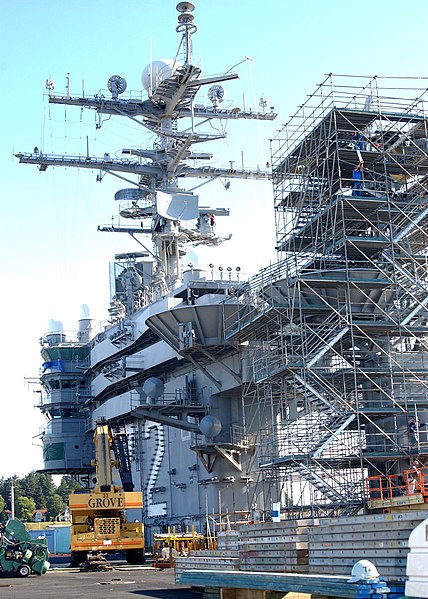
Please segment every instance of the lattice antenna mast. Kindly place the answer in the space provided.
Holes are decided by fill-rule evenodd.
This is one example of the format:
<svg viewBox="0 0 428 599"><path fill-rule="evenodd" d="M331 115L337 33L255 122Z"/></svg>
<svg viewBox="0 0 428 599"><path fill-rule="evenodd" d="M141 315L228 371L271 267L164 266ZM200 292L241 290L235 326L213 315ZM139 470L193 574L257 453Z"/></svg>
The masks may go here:
<svg viewBox="0 0 428 599"><path fill-rule="evenodd" d="M176 9L180 14L178 17L179 24L176 28L177 33L182 33L182 41L184 56L184 61L185 65L192 64L192 36L197 30L197 26L193 23L194 19L194 15L192 13L196 6L193 3L184 1L177 4Z"/></svg>

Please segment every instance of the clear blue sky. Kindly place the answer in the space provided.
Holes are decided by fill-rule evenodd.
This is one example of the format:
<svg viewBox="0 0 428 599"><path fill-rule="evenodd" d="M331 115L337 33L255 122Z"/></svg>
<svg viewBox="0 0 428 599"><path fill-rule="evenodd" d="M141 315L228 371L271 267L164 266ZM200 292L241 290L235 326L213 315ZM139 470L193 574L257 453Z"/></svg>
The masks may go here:
<svg viewBox="0 0 428 599"><path fill-rule="evenodd" d="M96 172L49 168L45 174L12 158L14 152L41 147L47 152L85 153L87 137L91 154L100 155L130 146L150 147L153 140L144 129L124 120L108 121L96 132L93 112L47 105L43 83L49 75L56 80L56 92L65 92L66 76L70 72L71 94L80 95L83 78L88 96L104 89L110 75L119 74L128 80L128 89L141 90L140 75L150 59L150 40L154 58L174 57L180 37L175 31L177 21L176 0L74 0L2 1L2 34L0 38L0 72L2 77L1 148L3 225L1 239L3 290L1 298L2 322L2 396L4 425L0 439L0 476L23 475L42 466L41 452L33 439L43 422L38 411L32 408L38 397L26 389L25 377L37 377L40 364L38 338L46 331L49 318L64 321L66 328L74 329L83 303L90 305L92 317L105 320L108 301L108 263L116 252L136 248L129 240L96 232L97 225L109 222L115 213L114 192L124 186L117 179L106 177L102 184L96 183ZM371 75L426 76L426 1L377 0L354 2L301 0L231 1L196 0L195 21L199 31L193 37L195 58L206 76L224 72L247 56L253 58L236 68L241 81L226 84L226 103L256 107L263 94L280 114L274 123L239 122L228 128L228 140L212 146L221 166L234 159L239 165L243 155L246 166L264 165L270 158L268 141L327 73ZM224 233L233 232L233 240L202 261L241 267L249 276L274 257L272 188L266 183L233 183L227 193L218 181L201 188L202 204L231 207L232 215L221 224Z"/></svg>

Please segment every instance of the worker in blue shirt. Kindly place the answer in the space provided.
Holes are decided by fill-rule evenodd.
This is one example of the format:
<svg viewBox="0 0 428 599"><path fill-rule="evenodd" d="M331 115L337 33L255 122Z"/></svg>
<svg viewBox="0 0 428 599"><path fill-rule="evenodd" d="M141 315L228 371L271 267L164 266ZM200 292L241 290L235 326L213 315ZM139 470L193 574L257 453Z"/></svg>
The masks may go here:
<svg viewBox="0 0 428 599"><path fill-rule="evenodd" d="M359 132L355 131L352 133L352 137L354 144L354 149L363 150L365 149L365 144L366 138Z"/></svg>
<svg viewBox="0 0 428 599"><path fill-rule="evenodd" d="M364 162L360 161L358 165L353 169L352 174L352 196L362 196L362 186L363 168Z"/></svg>

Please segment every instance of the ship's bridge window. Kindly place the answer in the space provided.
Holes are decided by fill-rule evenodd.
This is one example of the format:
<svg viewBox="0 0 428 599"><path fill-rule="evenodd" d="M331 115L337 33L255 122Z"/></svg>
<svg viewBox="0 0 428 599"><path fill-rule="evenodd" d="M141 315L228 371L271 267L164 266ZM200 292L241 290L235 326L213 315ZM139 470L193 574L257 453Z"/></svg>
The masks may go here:
<svg viewBox="0 0 428 599"><path fill-rule="evenodd" d="M62 389L75 389L82 385L82 381L74 379L50 379L52 380L47 380L45 384L47 389L55 390Z"/></svg>
<svg viewBox="0 0 428 599"><path fill-rule="evenodd" d="M52 390L56 390L60 388L60 381L58 380L50 380L46 382L46 388Z"/></svg>
<svg viewBox="0 0 428 599"><path fill-rule="evenodd" d="M61 418L62 414L61 411L62 413L61 409L58 408L54 408L50 410L50 414L52 418Z"/></svg>
<svg viewBox="0 0 428 599"><path fill-rule="evenodd" d="M67 418L84 418L86 413L82 410L74 408L63 408L59 407L57 408L51 408L48 413L52 419Z"/></svg>
<svg viewBox="0 0 428 599"><path fill-rule="evenodd" d="M63 442L55 443L45 444L43 448L43 457L44 461L57 460L64 459L65 455L65 447Z"/></svg>
<svg viewBox="0 0 428 599"><path fill-rule="evenodd" d="M70 380L62 380L62 388L67 389L76 388L77 386L77 381L74 379Z"/></svg>

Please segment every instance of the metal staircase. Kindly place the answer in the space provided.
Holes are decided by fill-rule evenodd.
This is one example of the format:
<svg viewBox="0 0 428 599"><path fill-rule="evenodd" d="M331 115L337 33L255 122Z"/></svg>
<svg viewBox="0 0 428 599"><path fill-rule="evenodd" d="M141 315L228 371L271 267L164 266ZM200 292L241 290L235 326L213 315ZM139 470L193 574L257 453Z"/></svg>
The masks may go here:
<svg viewBox="0 0 428 599"><path fill-rule="evenodd" d="M349 503L349 498L340 493L333 485L333 481L329 480L330 474L325 470L320 467L321 474L319 474L314 470L313 465L309 466L305 463L297 461L293 463L293 469L309 483L323 496L334 503L339 502L345 504Z"/></svg>
<svg viewBox="0 0 428 599"><path fill-rule="evenodd" d="M152 438L154 445L154 453L150 460L148 481L146 488L146 511L148 516L164 515L166 511L167 502L155 502L154 495L157 490L156 484L159 472L162 466L163 460L165 453L165 438L163 425L153 422L145 422L145 440Z"/></svg>
<svg viewBox="0 0 428 599"><path fill-rule="evenodd" d="M312 447L310 452L313 458L319 458L322 454L333 442L339 438L340 434L348 428L351 423L355 421L356 417L356 414L345 414L337 417L333 417L331 421L324 425L328 432L321 440Z"/></svg>

